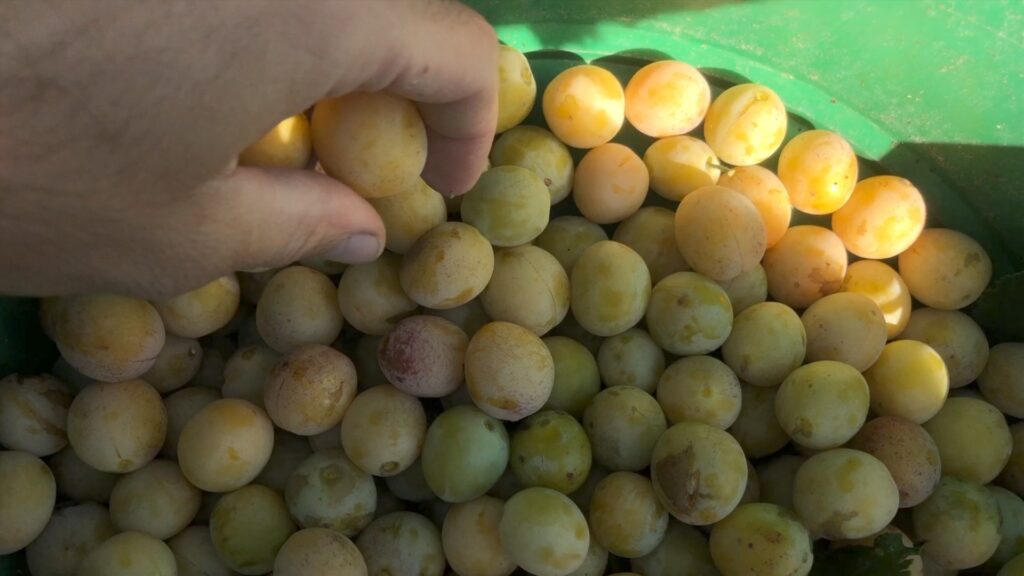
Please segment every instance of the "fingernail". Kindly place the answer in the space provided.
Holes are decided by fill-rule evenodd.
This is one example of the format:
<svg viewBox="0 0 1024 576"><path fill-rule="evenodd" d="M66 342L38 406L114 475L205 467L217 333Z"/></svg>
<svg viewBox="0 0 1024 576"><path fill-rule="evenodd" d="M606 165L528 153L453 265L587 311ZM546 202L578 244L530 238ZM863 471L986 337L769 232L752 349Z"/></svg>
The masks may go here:
<svg viewBox="0 0 1024 576"><path fill-rule="evenodd" d="M378 238L369 234L357 234L343 240L336 246L323 255L326 259L344 263L363 263L375 260L382 253L382 245Z"/></svg>

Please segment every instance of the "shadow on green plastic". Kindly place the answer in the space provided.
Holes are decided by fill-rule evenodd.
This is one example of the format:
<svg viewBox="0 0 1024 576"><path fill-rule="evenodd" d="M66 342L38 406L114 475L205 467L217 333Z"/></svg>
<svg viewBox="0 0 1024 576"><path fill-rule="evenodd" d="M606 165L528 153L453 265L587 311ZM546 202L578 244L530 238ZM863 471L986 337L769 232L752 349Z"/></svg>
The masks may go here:
<svg viewBox="0 0 1024 576"><path fill-rule="evenodd" d="M628 22L654 17L662 14L709 10L724 5L759 2L764 0L686 0L676 1L654 0L629 0L617 2L585 0L561 0L544 4L543 11L547 22L608 21ZM524 16L537 11L536 0L472 0L468 3L484 13L493 25L519 24L524 21ZM563 28L535 27L533 31L542 45L559 45L584 41L593 33L585 27L575 26ZM642 53L650 49L638 49L631 52Z"/></svg>

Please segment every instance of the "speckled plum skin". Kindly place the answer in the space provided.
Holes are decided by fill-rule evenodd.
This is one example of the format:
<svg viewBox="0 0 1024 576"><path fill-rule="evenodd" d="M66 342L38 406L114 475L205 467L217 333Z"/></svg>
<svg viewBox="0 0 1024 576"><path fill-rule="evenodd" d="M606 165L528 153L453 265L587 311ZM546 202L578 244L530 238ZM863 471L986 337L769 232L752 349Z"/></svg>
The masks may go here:
<svg viewBox="0 0 1024 576"><path fill-rule="evenodd" d="M388 381L400 390L416 397L433 398L445 396L455 391L463 380L463 367L468 338L464 331L452 322L436 316L419 315L406 318L399 322L393 330L382 338L378 352L380 368Z"/></svg>

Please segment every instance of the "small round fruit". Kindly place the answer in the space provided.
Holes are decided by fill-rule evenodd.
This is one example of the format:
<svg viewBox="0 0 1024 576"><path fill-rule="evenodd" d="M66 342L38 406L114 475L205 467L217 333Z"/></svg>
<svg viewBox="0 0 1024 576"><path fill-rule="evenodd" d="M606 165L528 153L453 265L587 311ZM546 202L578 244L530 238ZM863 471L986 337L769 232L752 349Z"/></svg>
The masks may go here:
<svg viewBox="0 0 1024 576"><path fill-rule="evenodd" d="M266 384L273 370L281 360L282 355L261 343L240 348L233 353L224 364L223 373L224 382L221 388L222 395L227 398L241 398L263 408L265 404L265 394Z"/></svg>
<svg viewBox="0 0 1024 576"><path fill-rule="evenodd" d="M224 382L224 372L226 361L223 353L219 350L215 348L204 348L202 352L202 358L199 369L194 378L189 382L194 386L215 389L222 389ZM256 333L255 337L251 343L245 345L253 345L263 343ZM255 333L255 326L253 330Z"/></svg>
<svg viewBox="0 0 1024 576"><path fill-rule="evenodd" d="M675 216L676 237L679 250L692 269L716 281L727 281L758 265L765 253L766 247L766 234L764 222L753 202L741 193L721 186L704 186L687 195L678 206Z"/></svg>
<svg viewBox="0 0 1024 576"><path fill-rule="evenodd" d="M673 272L688 271L690 268L680 252L676 241L675 232L674 214L670 209L654 206L649 206L641 208L617 226L612 239L631 248L643 258L651 274L652 282L656 283Z"/></svg>
<svg viewBox="0 0 1024 576"><path fill-rule="evenodd" d="M542 411L528 418L519 425L511 438L510 455L510 466L522 487L542 486L554 489L566 494L572 493L582 485L589 473L592 461L590 442L582 426L568 413L553 411Z"/></svg>
<svg viewBox="0 0 1024 576"><path fill-rule="evenodd" d="M467 502L483 495L499 480L507 465L509 452L509 438L504 426L498 421L472 406L456 406L446 411L436 418L428 428L421 456L424 477L428 486L440 499L453 503Z"/></svg>
<svg viewBox="0 0 1024 576"><path fill-rule="evenodd" d="M720 573L713 563L707 538L696 528L671 520L664 538L655 550L648 555L631 559L630 564L633 571L646 576L674 576L680 574L691 576L720 576ZM593 575L598 576L603 572Z"/></svg>
<svg viewBox="0 0 1024 576"><path fill-rule="evenodd" d="M593 494L598 483L609 475L609 471L603 468L599 464L594 464L582 486L571 494L569 496L585 514L589 512ZM509 492L508 497L510 497L521 488L517 485Z"/></svg>
<svg viewBox="0 0 1024 576"><path fill-rule="evenodd" d="M198 288L166 300L153 302L162 319L164 326L168 333L188 338L198 338L212 333L226 325L234 316L240 303L240 286L237 278L233 273L216 279Z"/></svg>
<svg viewBox="0 0 1024 576"><path fill-rule="evenodd" d="M735 317L731 333L722 348L723 359L742 381L757 386L769 387L776 386L803 363L806 355L807 342L805 329L798 315L786 305L775 302L764 302L751 306Z"/></svg>
<svg viewBox="0 0 1024 576"><path fill-rule="evenodd" d="M649 334L641 329L634 328L603 340L598 351L597 360L601 379L607 387L620 386L635 386L649 393L654 392L665 369L665 356L663 351Z"/></svg>
<svg viewBox="0 0 1024 576"><path fill-rule="evenodd" d="M909 321L901 334L901 338L920 341L929 345L941 356L947 368L950 388L960 388L978 380L984 394L985 390L982 374L989 359L989 347L987 338L979 325L967 315L959 311L950 311L927 308L919 308L911 313ZM1024 410L1021 413L1014 416L1024 416Z"/></svg>
<svg viewBox="0 0 1024 576"><path fill-rule="evenodd" d="M847 253L840 239L834 232L818 226L802 225L790 228L774 246L766 251L763 262L768 281L768 290L772 298L795 309L806 308L820 298L836 292L842 288L847 269Z"/></svg>
<svg viewBox="0 0 1024 576"><path fill-rule="evenodd" d="M812 362L829 360L846 363L860 371L867 370L880 356L887 340L887 330L885 320L877 304L866 296L852 292L839 292L821 298L805 310L801 318L807 335L807 360Z"/></svg>
<svg viewBox="0 0 1024 576"><path fill-rule="evenodd" d="M500 134L519 124L528 116L534 105L537 89L536 82L532 73L529 62L522 52L508 45L500 45L498 59L498 112L495 132Z"/></svg>
<svg viewBox="0 0 1024 576"><path fill-rule="evenodd" d="M776 417L784 430L798 445L817 450L837 447L844 444L858 432L866 419L869 408L869 388L864 378L858 370L848 364L827 360L809 363L795 370L782 382L775 399Z"/></svg>
<svg viewBox="0 0 1024 576"><path fill-rule="evenodd" d="M711 93L709 83L698 70L687 63L671 60L662 60L645 65L632 76L625 90L625 114L631 124L642 133L655 138L687 133L696 128L704 118L711 103Z"/></svg>
<svg viewBox="0 0 1024 576"><path fill-rule="evenodd" d="M645 262L640 255L625 245L611 241L601 241L592 245L581 254L571 271L571 307L574 317L584 329L593 334L606 337L621 333L637 324L644 314L651 296L651 278Z"/></svg>
<svg viewBox="0 0 1024 576"><path fill-rule="evenodd" d="M373 478L354 465L341 449L329 449L315 452L305 459L295 470L287 482L284 496L288 510L302 528L322 527L332 529L352 538L369 524L374 515L377 499L377 491Z"/></svg>
<svg viewBox="0 0 1024 576"><path fill-rule="evenodd" d="M462 220L467 224L474 226L493 246L500 247L516 246L530 242L542 233L549 220L551 195L542 179L529 169L517 166L496 166L484 172L474 186L463 198L460 209Z"/></svg>
<svg viewBox="0 0 1024 576"><path fill-rule="evenodd" d="M552 331L552 334L562 336L568 337L578 342L593 354L597 354L603 338L588 331L581 325L573 314L568 314L565 320Z"/></svg>
<svg viewBox="0 0 1024 576"><path fill-rule="evenodd" d="M608 224L622 221L636 212L643 205L649 186L649 175L647 167L638 155L628 147L618 143L607 143L596 147L587 152L577 165L573 185L573 198L581 214L590 221L600 224Z"/></svg>
<svg viewBox="0 0 1024 576"><path fill-rule="evenodd" d="M696 422L682 422L671 427L659 438L651 457L651 476L656 494L669 513L685 523L698 526L710 525L724 518L734 510L742 498L747 482L747 460L739 443L728 433L712 426Z"/></svg>
<svg viewBox="0 0 1024 576"><path fill-rule="evenodd" d="M770 248L776 244L789 227L792 214L792 205L786 188L774 173L762 166L753 165L737 167L721 175L717 183L718 186L732 189L745 195L754 205L761 216L766 232L766 246Z"/></svg>
<svg viewBox="0 0 1024 576"><path fill-rule="evenodd" d="M308 436L321 433L337 425L341 420L356 393L357 387L357 377L354 364L346 355L331 347L318 344L310 344L295 349L284 357L271 372L266 382L264 401L267 412L274 424L292 433Z"/></svg>
<svg viewBox="0 0 1024 576"><path fill-rule="evenodd" d="M110 498L110 518L118 531L133 531L145 533L162 540L168 539L181 531L193 521L200 507L201 492L186 480L176 462L164 460L155 460L138 470L121 477L115 485Z"/></svg>
<svg viewBox="0 0 1024 576"><path fill-rule="evenodd" d="M890 523L897 512L899 501L899 492L888 470L881 461L867 453L844 448L819 453L809 458L798 471L794 480L794 507L801 520L814 537L822 536L831 540L862 538L877 533Z"/></svg>
<svg viewBox="0 0 1024 576"><path fill-rule="evenodd" d="M445 557L456 573L465 576L509 576L517 567L501 544L499 532L499 524L504 512L504 502L494 497L484 496L474 500L452 506L444 520L441 536Z"/></svg>
<svg viewBox="0 0 1024 576"><path fill-rule="evenodd" d="M650 479L634 472L620 471L606 476L595 488L589 510L589 522L593 537L605 549L619 557L634 558L651 553L663 539L668 526L669 516L656 495Z"/></svg>
<svg viewBox="0 0 1024 576"><path fill-rule="evenodd" d="M1000 569L996 576L1015 576L1018 574L1024 573L1024 553L1021 553L1012 559Z"/></svg>
<svg viewBox="0 0 1024 576"><path fill-rule="evenodd" d="M882 461L889 471L899 491L901 508L910 508L925 500L938 485L942 474L942 463L939 450L934 440L923 427L908 420L890 416L880 416L867 422L850 442L848 447L868 453Z"/></svg>
<svg viewBox="0 0 1024 576"><path fill-rule="evenodd" d="M740 413L742 392L740 382L736 375L726 364L711 356L691 356L676 361L663 372L657 387L657 399L669 421L673 424L684 421L700 422L726 430L734 423Z"/></svg>
<svg viewBox="0 0 1024 576"><path fill-rule="evenodd" d="M797 135L782 148L777 171L780 179L785 185L796 209L809 214L829 214L841 208L850 197L857 182L858 171L857 158L850 144L838 134L824 130L810 130Z"/></svg>
<svg viewBox="0 0 1024 576"><path fill-rule="evenodd" d="M403 319L381 340L377 353L379 365L384 376L400 390L417 397L440 397L450 394L462 383L465 358L469 340L464 332L452 322L436 316L419 315Z"/></svg>
<svg viewBox="0 0 1024 576"><path fill-rule="evenodd" d="M148 576L178 576L177 564L171 549L163 542L149 535L137 532L123 532L111 537L93 549L82 561L75 573L76 576L135 576L144 574Z"/></svg>
<svg viewBox="0 0 1024 576"><path fill-rule="evenodd" d="M276 273L266 285L260 297L255 314L259 334L266 343L277 352L285 354L305 344L318 344L329 345L336 339L343 325L343 316L338 306L336 289L330 278L318 271L302 266L291 266Z"/></svg>
<svg viewBox="0 0 1024 576"><path fill-rule="evenodd" d="M790 510L773 504L763 503L744 504L713 527L710 539L710 550L716 566L722 571L723 576L736 576L750 574L770 576L804 576L810 572L814 557L812 551L812 540L807 530Z"/></svg>
<svg viewBox="0 0 1024 576"><path fill-rule="evenodd" d="M48 463L56 482L58 493L61 497L80 502L93 501L100 503L106 503L119 476L113 473L102 472L88 465L79 458L70 446L49 458Z"/></svg>
<svg viewBox="0 0 1024 576"><path fill-rule="evenodd" d="M894 176L873 176L857 183L849 200L832 215L832 228L840 237L850 252L863 258L884 259L896 256L911 246L924 229L927 211L922 195L910 181Z"/></svg>
<svg viewBox="0 0 1024 576"><path fill-rule="evenodd" d="M510 558L520 567L537 576L563 576L570 573L582 564L588 552L590 541L590 536L586 520L583 514L569 498L557 491L541 487L523 489L508 500L499 524L500 541Z"/></svg>
<svg viewBox="0 0 1024 576"><path fill-rule="evenodd" d="M462 305L453 308L442 310L427 309L423 311L426 314L443 318L453 323L460 328L470 337L476 333L481 327L491 321L484 309L478 297Z"/></svg>
<svg viewBox="0 0 1024 576"><path fill-rule="evenodd" d="M364 197L375 198L396 194L413 186L419 178L426 161L427 151L427 136L424 124L415 105L402 97L384 92L352 92L341 97L322 100L314 107L311 124L312 144L321 165L326 173L340 180Z"/></svg>
<svg viewBox="0 0 1024 576"><path fill-rule="evenodd" d="M602 576L605 572L608 565L609 555L608 551L601 547L594 538L591 538L590 545L586 557L581 565L575 570L569 573L567 576Z"/></svg>
<svg viewBox="0 0 1024 576"><path fill-rule="evenodd" d="M748 458L747 467L747 482L744 491L743 496L740 501L740 505L758 502L761 502L760 489L760 482L755 468Z"/></svg>
<svg viewBox="0 0 1024 576"><path fill-rule="evenodd" d="M0 379L0 444L11 450L25 451L40 457L47 456L58 452L68 444L67 430L68 409L72 401L71 390L58 379L47 374L26 377L15 373Z"/></svg>
<svg viewBox="0 0 1024 576"><path fill-rule="evenodd" d="M544 335L561 322L569 311L570 293L569 277L556 258L543 249L529 244L515 247L496 250L493 275L490 282L479 298L488 317L494 320L511 322L527 328L539 335Z"/></svg>
<svg viewBox="0 0 1024 576"><path fill-rule="evenodd" d="M207 492L226 492L238 489L254 480L269 460L273 447L274 429L270 418L259 408L245 400L235 399L222 399L210 403L188 421L181 433L178 444L178 461L184 475L193 485Z"/></svg>
<svg viewBox="0 0 1024 576"><path fill-rule="evenodd" d="M50 374L61 381L71 389L73 393L77 393L83 389L88 385L96 382L96 380L86 376L75 369L62 357L58 357L50 369Z"/></svg>
<svg viewBox="0 0 1024 576"><path fill-rule="evenodd" d="M872 410L879 415L899 416L919 424L929 421L942 407L948 395L948 372L942 359L929 345L913 340L899 340L887 344L879 358L864 374L869 384Z"/></svg>
<svg viewBox="0 0 1024 576"><path fill-rule="evenodd" d="M115 534L107 509L101 505L94 502L85 502L55 510L44 530L26 549L26 557L29 573L35 576L73 576L76 572L85 556Z"/></svg>
<svg viewBox="0 0 1024 576"><path fill-rule="evenodd" d="M574 266L580 255L593 244L608 240L608 236L602 227L579 216L570 215L553 218L543 232L534 240L534 244L552 254L559 262L567 273L571 273Z"/></svg>
<svg viewBox="0 0 1024 576"><path fill-rule="evenodd" d="M494 265L494 251L488 240L475 227L459 222L447 222L436 227L421 236L404 257L400 271L400 282L403 289L413 301L428 308L441 309L453 308L472 300L482 292L491 278Z"/></svg>
<svg viewBox="0 0 1024 576"><path fill-rule="evenodd" d="M366 565L355 544L342 534L327 529L311 528L293 533L281 547L273 563L273 573L279 576L328 576L342 573L346 576L367 576ZM197 572L196 576L207 574L207 572ZM225 576L235 573L230 571Z"/></svg>
<svg viewBox="0 0 1024 576"><path fill-rule="evenodd" d="M594 397L584 414L583 424L589 438L594 461L610 470L638 471L647 467L656 444L667 428L665 416L657 401L649 394L634 386L617 386L604 389Z"/></svg>
<svg viewBox="0 0 1024 576"><path fill-rule="evenodd" d="M272 569L278 552L291 535L296 531L296 527L280 494L262 485L251 484L220 497L211 515L209 523L212 541L220 559L233 570L245 575L264 575Z"/></svg>
<svg viewBox="0 0 1024 576"><path fill-rule="evenodd" d="M27 546L41 534L52 516L56 499L56 485L53 474L43 461L31 454L20 451L0 451L0 485L3 489L0 493L0 556L10 554Z"/></svg>
<svg viewBox="0 0 1024 576"><path fill-rule="evenodd" d="M693 355L706 354L720 347L727 339L732 329L733 315L730 301L724 290L716 283L695 272L677 272L662 279L653 289L646 312L647 327L654 341L667 352L680 355Z"/></svg>
<svg viewBox="0 0 1024 576"><path fill-rule="evenodd" d="M550 203L554 205L565 199L571 191L574 170L573 161L568 148L549 131L539 127L522 125L514 127L501 135L493 144L490 154L490 160L493 166L503 166L507 165L518 166L531 170L540 177L547 187L550 195Z"/></svg>
<svg viewBox="0 0 1024 576"><path fill-rule="evenodd" d="M236 576L235 572L228 567L219 557L213 543L208 525L194 525L185 529L167 542L175 557L178 568L178 576Z"/></svg>
<svg viewBox="0 0 1024 576"><path fill-rule="evenodd" d="M195 377L201 367L203 356L203 350L198 340L168 334L165 339L165 344L152 367L140 377L163 394L168 394L183 387Z"/></svg>
<svg viewBox="0 0 1024 576"><path fill-rule="evenodd" d="M275 576L331 576L337 574L348 576L368 576L367 566L359 550L353 542L344 535L332 530L321 528L308 528L293 533L280 548L274 561L273 569Z"/></svg>
<svg viewBox="0 0 1024 576"><path fill-rule="evenodd" d="M760 482L757 476L757 472L753 465L748 459L748 469L747 482L743 496L740 501L740 505L757 502L761 501L760 490Z"/></svg>
<svg viewBox="0 0 1024 576"><path fill-rule="evenodd" d="M735 85L724 91L710 105L704 125L704 136L709 145L724 162L738 166L749 166L757 164L772 156L781 145L786 135L787 115L784 104L775 92L764 86L751 83Z"/></svg>
<svg viewBox="0 0 1024 576"><path fill-rule="evenodd" d="M545 88L542 99L543 115L550 129L561 141L575 148L591 148L610 141L619 131L625 119L625 98L623 89L619 81L611 72L593 65L578 65L559 73Z"/></svg>
<svg viewBox="0 0 1024 576"><path fill-rule="evenodd" d="M537 335L525 328L508 322L491 322L480 329L470 341L465 354L465 370L466 384L474 403L490 416L510 421L517 421L539 411L547 401L553 388L555 373L552 356L543 342Z"/></svg>
<svg viewBox="0 0 1024 576"><path fill-rule="evenodd" d="M728 431L738 441L748 458L759 458L770 455L782 449L791 439L779 423L775 413L775 399L779 388L773 387L763 387L741 384L742 397L740 411L736 420Z"/></svg>
<svg viewBox="0 0 1024 576"><path fill-rule="evenodd" d="M956 310L973 303L987 286L992 276L992 263L985 249L976 241L963 233L951 229L932 228L923 231L916 241L899 256L899 272L914 298L928 307L945 310Z"/></svg>
<svg viewBox="0 0 1024 576"><path fill-rule="evenodd" d="M994 406L984 401L967 397L948 398L936 415L922 425L934 440L940 454L943 475L956 477L963 480L980 484L987 484L996 478L1009 461L1012 450L1012 437L1004 415Z"/></svg>
<svg viewBox="0 0 1024 576"><path fill-rule="evenodd" d="M649 172L651 189L660 196L668 200L678 202L695 190L707 186L715 185L720 178L721 170L716 155L704 141L690 136L673 136L655 141L646 149L643 158Z"/></svg>
<svg viewBox="0 0 1024 576"><path fill-rule="evenodd" d="M399 256L390 252L386 252L373 262L350 265L343 274L339 282L337 294L337 301L343 316L352 326L365 334L376 335L383 335L390 331L402 317L413 314L418 306L406 295L401 286L399 272L402 260Z"/></svg>
<svg viewBox="0 0 1024 576"><path fill-rule="evenodd" d="M1000 532L1001 536L999 547L986 563L987 567L994 568L1005 564L1014 557L1024 552L1024 500L1006 489L998 486L988 485L986 489L996 502L1001 519Z"/></svg>
<svg viewBox="0 0 1024 576"><path fill-rule="evenodd" d="M1017 418L1024 417L1024 391L1021 385L1021 376L1024 371L1024 343L1018 342L1005 342L995 345L990 351L983 371L978 377L978 384L984 396L1005 414ZM972 320L971 325L977 327Z"/></svg>
<svg viewBox="0 0 1024 576"><path fill-rule="evenodd" d="M872 260L860 260L849 265L842 287L842 291L862 294L873 300L881 311L886 323L887 337L890 341L901 335L909 321L911 315L912 301L908 288L897 272L885 263Z"/></svg>
<svg viewBox="0 0 1024 576"><path fill-rule="evenodd" d="M54 313L51 318L53 338L62 356L74 369L91 378L107 382L116 382L137 378L151 368L165 342L165 329L159 313L150 303L139 299L107 294L93 294L63 297L56 301Z"/></svg>
<svg viewBox="0 0 1024 576"><path fill-rule="evenodd" d="M312 150L309 121L304 113L299 113L282 120L239 154L238 163L243 166L254 166L280 168L301 169L305 168L309 162Z"/></svg>
<svg viewBox="0 0 1024 576"><path fill-rule="evenodd" d="M1001 536L999 530L1001 522L999 511L995 498L984 486L944 476L934 494L912 510L914 531L919 541L923 541L922 554L946 570L963 570L980 565L990 558L999 546Z"/></svg>
<svg viewBox="0 0 1024 576"><path fill-rule="evenodd" d="M762 303L767 300L767 277L763 267L759 264L728 281L717 282L725 291L731 303L734 315L739 314L755 304Z"/></svg>
<svg viewBox="0 0 1024 576"><path fill-rule="evenodd" d="M774 504L790 510L794 510L793 499L793 486L797 472L806 460L804 457L790 454L782 454L765 461L761 461L755 469L759 480L760 496L763 502Z"/></svg>
<svg viewBox="0 0 1024 576"><path fill-rule="evenodd" d="M442 576L446 565L439 531L427 517L411 512L402 511L389 514L376 519L365 528L356 540L356 545L365 561L369 574L406 574L422 576Z"/></svg>
<svg viewBox="0 0 1024 576"><path fill-rule="evenodd" d="M421 460L417 460L414 464L402 472L394 476L385 477L384 480L388 490L395 496L405 501L421 503L434 499L435 496L426 481Z"/></svg>
<svg viewBox="0 0 1024 576"><path fill-rule="evenodd" d="M90 385L76 396L68 411L67 432L70 445L86 464L101 471L125 473L139 469L156 456L165 440L167 425L167 414L162 400L158 392L142 380L129 380L116 383L98 383Z"/></svg>
<svg viewBox="0 0 1024 576"><path fill-rule="evenodd" d="M363 471L378 476L394 476L413 464L420 453L427 427L426 414L419 400L388 385L382 385L364 391L355 397L346 416L341 423L341 442L349 458Z"/></svg>
<svg viewBox="0 0 1024 576"><path fill-rule="evenodd" d="M260 472L254 482L268 487L282 493L285 489L288 479L296 467L312 453L313 449L308 438L296 435L280 430L275 430L273 450L267 464ZM336 428L333 432L337 433Z"/></svg>
<svg viewBox="0 0 1024 576"><path fill-rule="evenodd" d="M593 355L585 346L570 338L563 336L547 336L543 340L553 358L555 375L551 393L543 408L547 409L560 410L567 412L577 419L582 417L583 412L592 399L601 389L602 376Z"/></svg>
<svg viewBox="0 0 1024 576"><path fill-rule="evenodd" d="M447 210L444 197L420 178L412 187L397 194L381 198L374 198L369 201L383 221L386 235L385 247L391 252L404 255L421 235L447 220ZM343 309L346 319L350 319L349 314Z"/></svg>

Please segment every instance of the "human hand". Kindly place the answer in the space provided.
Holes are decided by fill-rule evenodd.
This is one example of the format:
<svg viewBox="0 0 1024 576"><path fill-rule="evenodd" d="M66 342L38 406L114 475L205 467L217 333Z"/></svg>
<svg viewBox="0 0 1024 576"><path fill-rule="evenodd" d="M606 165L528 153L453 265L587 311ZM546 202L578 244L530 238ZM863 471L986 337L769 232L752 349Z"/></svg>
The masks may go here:
<svg viewBox="0 0 1024 576"><path fill-rule="evenodd" d="M342 183L313 171L279 170L236 166L238 153L281 120L322 99L355 91L389 90L417 102L428 131L429 154L423 178L447 195L466 192L483 168L496 123L497 43L493 30L477 13L453 1L226 0L210 3L168 0L39 3L31 0L16 0L0 5L0 270L0 293L45 296L101 290L158 299L181 293L231 271L277 267L314 254L351 262L373 260L384 248L384 226L370 205Z"/></svg>

